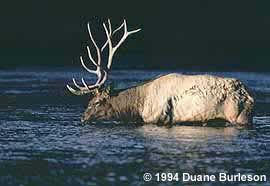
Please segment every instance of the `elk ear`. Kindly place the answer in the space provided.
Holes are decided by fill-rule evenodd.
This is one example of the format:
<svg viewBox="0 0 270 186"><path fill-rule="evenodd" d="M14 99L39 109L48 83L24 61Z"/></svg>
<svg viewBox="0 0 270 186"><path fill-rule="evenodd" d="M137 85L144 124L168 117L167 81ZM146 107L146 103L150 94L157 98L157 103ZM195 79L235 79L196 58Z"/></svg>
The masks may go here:
<svg viewBox="0 0 270 186"><path fill-rule="evenodd" d="M113 84L111 82L106 89L107 94L110 95L111 95L111 93L114 88L113 89Z"/></svg>
<svg viewBox="0 0 270 186"><path fill-rule="evenodd" d="M107 87L103 90L102 94L104 98L109 98L110 96L111 89L109 85L108 87Z"/></svg>
<svg viewBox="0 0 270 186"><path fill-rule="evenodd" d="M116 95L117 89L116 91L116 86L114 82L110 82L110 83L107 88L108 90L109 95L112 96Z"/></svg>

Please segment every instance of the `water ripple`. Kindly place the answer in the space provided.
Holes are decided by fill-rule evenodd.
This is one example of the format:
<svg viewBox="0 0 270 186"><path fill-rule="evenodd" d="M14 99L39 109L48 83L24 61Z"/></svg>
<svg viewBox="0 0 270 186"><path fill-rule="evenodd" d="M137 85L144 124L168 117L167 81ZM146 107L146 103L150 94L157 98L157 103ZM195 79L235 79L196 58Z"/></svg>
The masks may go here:
<svg viewBox="0 0 270 186"><path fill-rule="evenodd" d="M43 72L27 71L7 72L1 71L0 76L1 91L0 95L0 109L5 111L0 113L0 185L96 185L140 185L144 185L142 178L143 172L182 172L199 173L236 172L256 174L269 174L270 166L270 114L269 99L270 75L257 73L224 73L214 72L213 74L238 78L245 82L251 89L256 91L257 101L254 125L246 128L228 127L203 127L187 126L161 127L154 125L109 122L105 123L91 123L87 125L82 125L79 120L80 113L83 111L88 99L87 97L79 98L69 95L64 86L73 77L87 76L87 74L79 72L53 71ZM117 71L111 75L117 86L123 88L132 86L142 81L167 72L163 71ZM203 185L216 185L210 182ZM182 72L192 74L195 72Z"/></svg>

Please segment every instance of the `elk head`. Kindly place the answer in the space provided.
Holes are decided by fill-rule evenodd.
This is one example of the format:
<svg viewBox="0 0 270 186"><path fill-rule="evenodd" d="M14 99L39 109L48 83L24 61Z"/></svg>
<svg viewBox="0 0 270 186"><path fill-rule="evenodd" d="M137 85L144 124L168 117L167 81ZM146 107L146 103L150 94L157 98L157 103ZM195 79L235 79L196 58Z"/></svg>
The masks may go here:
<svg viewBox="0 0 270 186"><path fill-rule="evenodd" d="M91 94L91 98L86 111L82 114L81 119L82 122L90 120L103 119L111 119L112 115L112 108L108 100L110 99L109 90L108 88L104 87L106 81L108 77L108 72L111 68L113 57L118 48L122 45L129 35L139 32L142 29L138 29L133 31L128 31L127 26L126 19L116 30L112 31L111 23L108 19L108 27L104 22L103 25L107 39L101 50L97 45L94 39L90 29L90 25L88 22L88 30L90 38L96 50L97 60L94 60L89 46L87 46L87 50L89 59L93 63L96 68L95 70L88 68L85 63L82 56L80 58L81 64L86 71L97 76L96 82L92 85L88 85L83 78L81 79L82 85L80 85L76 82L74 78L72 79L75 87L77 88L76 90L71 87L67 84L67 89L72 93L79 96L87 94ZM112 42L112 37L123 28L124 29L123 36L115 46ZM101 65L102 59L101 55L104 51L108 45L108 54L107 65L104 67Z"/></svg>

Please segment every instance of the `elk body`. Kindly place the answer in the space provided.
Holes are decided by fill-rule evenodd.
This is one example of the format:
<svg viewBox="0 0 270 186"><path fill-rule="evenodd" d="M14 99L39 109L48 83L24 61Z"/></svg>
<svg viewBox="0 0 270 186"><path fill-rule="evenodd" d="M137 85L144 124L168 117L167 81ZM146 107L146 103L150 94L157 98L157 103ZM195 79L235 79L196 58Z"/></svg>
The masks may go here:
<svg viewBox="0 0 270 186"><path fill-rule="evenodd" d="M161 123L166 124L171 123L194 122L204 122L216 119L221 119L229 122L233 124L240 124L244 125L250 123L252 118L252 112L254 101L244 85L239 80L232 78L226 78L208 75L193 75L171 74L163 75L141 85L117 92L113 96L107 88L104 88L104 84L107 78L107 73L111 66L113 55L128 36L139 31L139 30L128 32L127 25L125 21L119 28L112 32L110 21L108 21L108 28L104 23L103 25L107 36L107 40L101 50L97 46L93 38L88 24L89 33L90 37L96 48L97 54L97 63L92 56L89 47L87 47L90 60L96 67L95 71L89 69L85 64L81 56L81 60L82 66L89 72L98 75L97 81L94 85L88 86L82 78L82 86L78 85L73 78L73 82L78 89L77 91L69 86L66 87L74 94L79 95L83 95L88 93L92 94L88 107L81 117L81 122L100 120L120 120L135 121L149 123ZM101 67L101 60L100 53L108 46L109 58L106 70ZM114 47L110 38L122 28L124 26L124 34L121 40Z"/></svg>

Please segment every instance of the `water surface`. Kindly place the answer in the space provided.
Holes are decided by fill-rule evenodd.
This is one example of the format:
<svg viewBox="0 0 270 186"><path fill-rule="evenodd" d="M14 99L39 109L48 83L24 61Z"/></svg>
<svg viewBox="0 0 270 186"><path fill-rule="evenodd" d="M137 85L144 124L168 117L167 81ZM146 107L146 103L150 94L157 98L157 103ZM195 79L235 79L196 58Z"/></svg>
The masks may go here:
<svg viewBox="0 0 270 186"><path fill-rule="evenodd" d="M181 173L186 172L196 174L215 174L219 172L250 174L267 174L270 181L270 74L264 73L232 72L214 72L210 74L240 78L256 95L256 107L253 127L241 129L233 127L207 127L185 126L178 125L171 128L159 127L155 125L121 124L115 122L103 123L94 123L87 125L81 125L79 118L87 103L88 98L72 96L65 88L65 84L69 82L73 76L78 79L85 77L89 82L93 80L87 73L70 69L53 70L27 69L18 69L14 71L0 71L0 185L7 186L19 185L30 186L38 186L68 185L72 186L89 185L146 185L141 177L146 172L152 173L163 172ZM132 86L161 74L166 74L166 71L114 71L111 77L117 88L124 88ZM147 185L182 185L182 183L162 183L152 182ZM220 183L189 183L185 185L223 185ZM231 183L231 185L259 185L251 183ZM183 72L194 74L199 72Z"/></svg>

